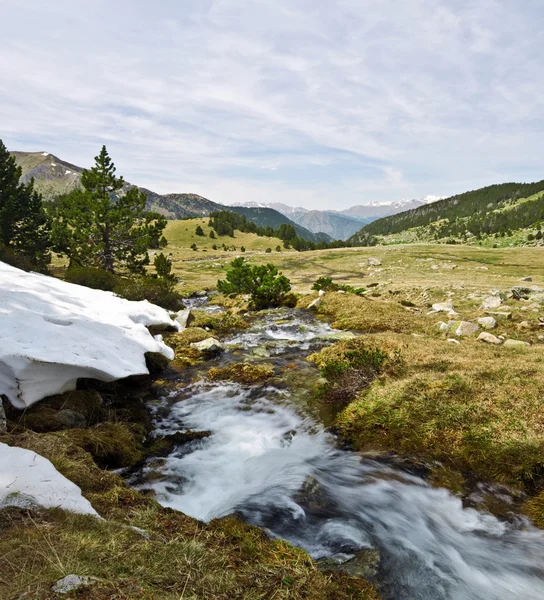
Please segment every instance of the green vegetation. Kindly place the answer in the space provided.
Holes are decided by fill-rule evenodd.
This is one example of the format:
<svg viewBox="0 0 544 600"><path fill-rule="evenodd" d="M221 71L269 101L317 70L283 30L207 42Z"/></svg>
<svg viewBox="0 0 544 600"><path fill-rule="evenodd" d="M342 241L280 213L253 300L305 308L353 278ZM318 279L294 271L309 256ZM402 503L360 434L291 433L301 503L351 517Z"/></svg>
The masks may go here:
<svg viewBox="0 0 544 600"><path fill-rule="evenodd" d="M192 310L191 313L190 327L207 328L221 334L226 334L241 329L249 328L249 324L239 315L230 310L218 314L214 314L199 310Z"/></svg>
<svg viewBox="0 0 544 600"><path fill-rule="evenodd" d="M482 240L488 236L494 236L497 240L501 237L512 237L514 231L533 227L538 230L539 223L544 220L544 181L529 184L511 183L495 185L458 195L408 211L377 220L367 225L349 240L352 244L358 244L369 235L390 236L407 232L413 230L415 236L421 240L441 240L451 243ZM530 241L535 238L536 234L530 233L533 237Z"/></svg>
<svg viewBox="0 0 544 600"><path fill-rule="evenodd" d="M133 186L126 191L124 179L115 175L115 167L108 154L105 145L95 160L95 166L88 171L84 171L81 177L82 187L61 198L53 211L54 218L53 222L52 237L55 251L62 255L68 256L71 265L98 267L112 273L119 270L142 274L145 266L149 263L148 248L158 247L167 220L157 213L145 211L146 195Z"/></svg>
<svg viewBox="0 0 544 600"><path fill-rule="evenodd" d="M280 305L282 301L291 288L289 281L285 276L278 272L277 268L271 264L255 266L251 266L241 257L230 262L230 269L227 273L226 280L218 280L217 285L218 291L225 294L250 294L253 307L259 310Z"/></svg>
<svg viewBox="0 0 544 600"><path fill-rule="evenodd" d="M271 366L259 364L253 364L245 362L243 363L234 363L222 368L213 367L208 372L208 378L213 381L222 381L226 380L248 385L254 385L259 383L263 383L274 376L274 371Z"/></svg>
<svg viewBox="0 0 544 600"><path fill-rule="evenodd" d="M50 224L42 204L42 197L34 188L34 184L32 180L26 185L20 182L22 171L10 154L0 139L0 259L19 267L45 270L50 261L51 257L49 250L50 244Z"/></svg>

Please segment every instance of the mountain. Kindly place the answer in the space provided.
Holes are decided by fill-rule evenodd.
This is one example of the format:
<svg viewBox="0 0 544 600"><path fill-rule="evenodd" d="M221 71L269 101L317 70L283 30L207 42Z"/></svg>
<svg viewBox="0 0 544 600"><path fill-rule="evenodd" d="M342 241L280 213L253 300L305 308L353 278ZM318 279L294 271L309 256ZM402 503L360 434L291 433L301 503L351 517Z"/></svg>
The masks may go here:
<svg viewBox="0 0 544 600"><path fill-rule="evenodd" d="M536 183L511 183L497 184L460 194L377 220L365 226L348 241L356 244L369 235L378 236L396 235L411 231L415 239L477 238L488 235L504 235L511 231L539 225L544 219L544 180Z"/></svg>
<svg viewBox="0 0 544 600"><path fill-rule="evenodd" d="M244 207L232 205L228 207L223 207L223 210L228 209L241 215L245 215L247 219L253 221L257 224L264 227L269 226L276 229L283 223L293 225L299 236L305 239L316 243L321 241L330 242L333 238L326 233L320 232L314 232L298 224L281 213L271 208L265 207Z"/></svg>
<svg viewBox="0 0 544 600"><path fill-rule="evenodd" d="M11 153L22 170L22 181L27 182L33 177L35 183L35 187L43 196L45 201L50 201L80 186L80 178L84 169L62 160L48 152L21 152L15 151ZM161 213L169 219L183 219L207 216L212 212L226 210L231 210L235 211L235 207L229 207L212 201L196 194L184 193L159 194L144 188L138 188L147 195L147 209ZM271 208L260 209L257 205L244 209L247 218L264 227L270 225L275 228L284 223L293 225L300 237L312 241L332 241L328 235L313 232L295 223L281 213ZM126 189L134 186L127 182Z"/></svg>
<svg viewBox="0 0 544 600"><path fill-rule="evenodd" d="M328 210L324 211L311 210L300 207L292 207L282 203L275 203L261 204L251 201L230 205L238 207L265 207L272 208L280 212L296 223L312 232L323 232L338 240L345 240L356 233L361 227L379 218L415 208L441 199L444 197L428 195L418 200L416 199L384 203L373 203L362 205L357 205L341 211Z"/></svg>

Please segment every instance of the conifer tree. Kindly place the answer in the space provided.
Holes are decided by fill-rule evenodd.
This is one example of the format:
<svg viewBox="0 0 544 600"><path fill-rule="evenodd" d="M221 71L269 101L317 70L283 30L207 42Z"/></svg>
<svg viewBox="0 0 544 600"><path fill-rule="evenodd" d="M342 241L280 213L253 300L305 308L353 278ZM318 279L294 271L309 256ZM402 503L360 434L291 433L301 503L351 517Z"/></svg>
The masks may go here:
<svg viewBox="0 0 544 600"><path fill-rule="evenodd" d="M161 214L145 211L146 195L134 187L127 189L123 177L116 177L116 169L104 145L96 158L94 167L83 172L81 179L82 188L77 189L60 199L53 228L53 236L56 251L69 256L71 264L98 267L110 272L125 270L135 273L143 273L145 265L149 263L148 248L157 246L167 222Z"/></svg>
<svg viewBox="0 0 544 600"><path fill-rule="evenodd" d="M31 266L39 270L44 270L50 261L49 244L49 221L44 209L41 196L34 188L34 184L32 180L27 184L19 182L23 172L0 139L0 244L8 254L14 254L23 256L29 260Z"/></svg>

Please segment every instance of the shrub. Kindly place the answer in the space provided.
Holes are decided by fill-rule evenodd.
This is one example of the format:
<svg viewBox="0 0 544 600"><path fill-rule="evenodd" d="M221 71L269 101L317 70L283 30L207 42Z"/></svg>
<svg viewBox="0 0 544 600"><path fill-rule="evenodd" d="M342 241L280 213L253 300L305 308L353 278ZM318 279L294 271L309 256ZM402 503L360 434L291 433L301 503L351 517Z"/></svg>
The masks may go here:
<svg viewBox="0 0 544 600"><path fill-rule="evenodd" d="M213 229L212 229L209 234L209 236L211 239L215 239L215 233Z"/></svg>
<svg viewBox="0 0 544 600"><path fill-rule="evenodd" d="M225 294L250 294L253 307L257 309L263 309L280 305L285 295L290 291L291 287L289 280L279 272L275 266L270 264L250 266L243 258L237 258L230 263L230 269L227 273L226 280L218 280L218 291Z"/></svg>
<svg viewBox="0 0 544 600"><path fill-rule="evenodd" d="M333 282L332 278L328 277L321 277L316 280L312 287L312 290L321 291L319 290L330 291L335 291L339 289L339 286Z"/></svg>
<svg viewBox="0 0 544 600"><path fill-rule="evenodd" d="M245 252L246 250L244 246L241 246L240 250L241 252Z"/></svg>
<svg viewBox="0 0 544 600"><path fill-rule="evenodd" d="M204 231L200 225L197 225L196 229L195 230L195 234L198 236L205 236L205 235Z"/></svg>
<svg viewBox="0 0 544 600"><path fill-rule="evenodd" d="M273 250L269 247L267 248L266 248L265 252L267 253L271 253L272 251Z"/></svg>
<svg viewBox="0 0 544 600"><path fill-rule="evenodd" d="M112 291L124 281L121 277L110 272L96 267L90 267L70 266L65 274L65 280L71 283L80 285L95 289L107 291Z"/></svg>
<svg viewBox="0 0 544 600"><path fill-rule="evenodd" d="M174 290L169 282L162 279L158 279L149 277L140 277L133 279L123 279L116 285L113 291L118 295L130 300L139 301L145 299L166 309L176 311L183 308L182 296Z"/></svg>
<svg viewBox="0 0 544 600"><path fill-rule="evenodd" d="M198 248L196 244L197 243L193 243L191 246L191 248L193 251L197 251L198 249Z"/></svg>
<svg viewBox="0 0 544 600"><path fill-rule="evenodd" d="M277 253L278 252L281 252L282 250L280 245L277 245L275 249Z"/></svg>

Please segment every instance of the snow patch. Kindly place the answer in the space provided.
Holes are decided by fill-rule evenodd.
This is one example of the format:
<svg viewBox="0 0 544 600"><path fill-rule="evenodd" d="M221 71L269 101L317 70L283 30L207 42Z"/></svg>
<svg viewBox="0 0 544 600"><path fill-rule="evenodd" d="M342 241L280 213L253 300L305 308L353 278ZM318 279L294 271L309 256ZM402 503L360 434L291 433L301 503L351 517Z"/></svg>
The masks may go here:
<svg viewBox="0 0 544 600"><path fill-rule="evenodd" d="M98 515L88 500L82 496L80 488L71 482L58 472L50 461L32 451L17 447L12 447L0 442L0 508L7 506L18 506L27 507L33 504L37 504L46 508L59 508L82 514Z"/></svg>
<svg viewBox="0 0 544 600"><path fill-rule="evenodd" d="M65 170L65 175L68 175L72 173L70 170Z"/></svg>
<svg viewBox="0 0 544 600"><path fill-rule="evenodd" d="M48 396L75 389L78 378L91 378L103 381L111 381L148 373L144 356L146 352L158 352L170 359L174 358L174 351L149 333L147 326L167 324L179 330L178 324L171 319L167 311L146 301L134 302L117 297L112 293L68 283L48 276L25 272L0 262L0 395L6 395L15 407L24 408Z"/></svg>
<svg viewBox="0 0 544 600"><path fill-rule="evenodd" d="M49 156L49 153L45 152L44 153L43 151L42 156Z"/></svg>

